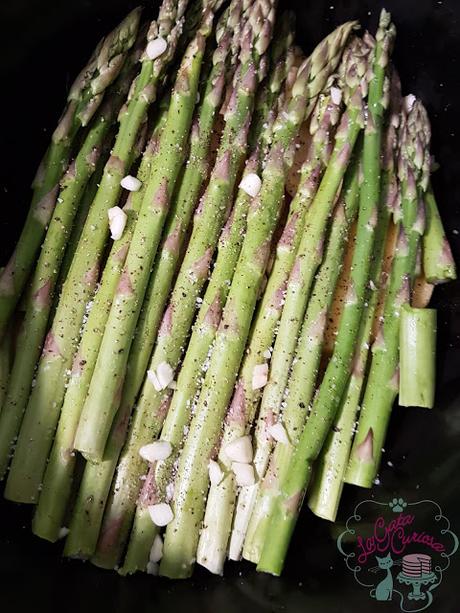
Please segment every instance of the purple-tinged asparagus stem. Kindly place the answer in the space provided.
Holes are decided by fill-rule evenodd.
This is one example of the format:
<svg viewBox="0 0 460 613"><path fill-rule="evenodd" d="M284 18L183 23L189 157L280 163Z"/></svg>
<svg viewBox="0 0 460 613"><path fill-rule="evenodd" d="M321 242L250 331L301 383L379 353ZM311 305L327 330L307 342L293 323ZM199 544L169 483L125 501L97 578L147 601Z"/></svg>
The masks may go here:
<svg viewBox="0 0 460 613"><path fill-rule="evenodd" d="M118 458L125 439L130 415L143 380L160 321L165 302L169 294L181 253L181 246L185 240L187 228L202 187L209 174L208 157L216 118L223 99L225 82L233 72L227 69L233 66L234 52L229 56L229 43L240 17L240 2L234 2L231 6L231 12L220 21L228 26L228 31L221 33L221 23L218 24L216 35L219 39L218 46L212 58L212 68L205 85L201 103L192 128L189 158L174 201L171 213L167 221L162 246L158 254L131 350L119 409L114 421L102 461L98 463L87 463L74 508L65 550L65 555L89 557L94 553L105 506Z"/></svg>
<svg viewBox="0 0 460 613"><path fill-rule="evenodd" d="M167 499L168 485L172 478L174 462L177 458L185 430L190 420L192 403L198 391L208 355L212 347L236 264L241 250L251 198L244 190L239 189L234 206L220 237L216 262L202 302L179 374L175 392L161 432L160 440L169 442L172 446L173 452L165 461L157 463L150 472L143 489L151 489L154 485L154 495L146 496L141 494L137 507L135 519L122 572L128 573L146 569L149 558L149 553L158 530L151 520L145 500L152 504L152 500L161 501ZM276 71L270 75L269 81L260 93L255 106L255 111L278 98L278 103L284 98L280 93L284 82L292 66L293 54L287 50L287 54L278 60L284 64L284 74L279 63ZM263 122L256 121L252 123L249 138L250 142L261 143L261 148L265 150L270 140L274 118L272 112ZM247 162L242 181L254 174L259 174L262 166L262 154L258 145ZM292 33L283 32L283 43L288 48L292 40Z"/></svg>
<svg viewBox="0 0 460 613"><path fill-rule="evenodd" d="M331 521L335 521L341 495L355 427L355 423L364 384L372 339L372 334L375 320L378 315L378 307L385 290L386 274L383 270L390 218L400 201L400 190L395 172L398 141L398 131L401 102L400 81L394 70L391 80L390 107L390 115L386 129L382 160L382 180L380 213L374 247L370 282L366 301L368 305L360 327L353 363L351 375L332 428L315 465L313 482L309 492L308 505L315 514Z"/></svg>
<svg viewBox="0 0 460 613"><path fill-rule="evenodd" d="M66 170L73 145L79 132L89 124L104 96L105 91L118 75L122 67L128 52L135 40L140 18L140 8L133 11L106 37L99 44L89 62L79 75L70 90L66 108L52 137L51 143L40 166L34 181L31 207L17 245L8 263L0 276L0 338L4 333L10 317L22 293L36 260L37 254L54 211L60 181Z"/></svg>
<svg viewBox="0 0 460 613"><path fill-rule="evenodd" d="M431 184L430 184L425 195L426 226L422 241L423 251L423 270L426 280L430 283L437 284L457 279L456 268L451 249L445 233Z"/></svg>
<svg viewBox="0 0 460 613"><path fill-rule="evenodd" d="M429 182L429 156L430 128L426 112L420 101L408 96L405 100L406 108L401 115L399 167L398 171L402 194L402 204L397 216L399 223L397 243L384 303L383 320L372 348L372 360L355 437L346 474L346 482L365 487L371 487L377 473L391 409L399 389L399 329L401 308L410 300L410 291L415 275L417 253L421 235L423 235L425 214L423 197Z"/></svg>
<svg viewBox="0 0 460 613"><path fill-rule="evenodd" d="M139 58L138 49L135 48L129 59L125 64L117 81L109 90L107 97L94 119L78 154L69 166L65 176L61 181L57 205L52 216L27 296L26 305L26 312L17 341L17 348L2 414L0 418L0 479L4 476L8 463L12 447L18 434L31 389L35 367L41 351L52 309L60 267L74 219L77 213L84 190L96 168L105 140L110 132L128 92L131 81L135 74L135 66Z"/></svg>
<svg viewBox="0 0 460 613"><path fill-rule="evenodd" d="M196 212L191 238L166 311L164 316L150 364L150 371L156 371L160 364L166 363L173 369L177 367L196 309L196 301L208 276L212 257L220 231L230 204L235 182L245 156L247 137L257 82L256 68L259 56L265 52L267 29L263 28L259 34L254 34L254 46L255 62L250 48L253 35L253 29L248 25L243 33L239 67L235 76L234 92L226 109L226 122L216 162L208 187ZM157 391L147 378L144 384L128 437L115 478L115 490L109 501L98 549L94 561L99 565L114 565L118 560L132 521L141 476L145 463L139 455L139 447L158 436L165 416L163 409L170 390ZM252 10L257 10L259 3Z"/></svg>

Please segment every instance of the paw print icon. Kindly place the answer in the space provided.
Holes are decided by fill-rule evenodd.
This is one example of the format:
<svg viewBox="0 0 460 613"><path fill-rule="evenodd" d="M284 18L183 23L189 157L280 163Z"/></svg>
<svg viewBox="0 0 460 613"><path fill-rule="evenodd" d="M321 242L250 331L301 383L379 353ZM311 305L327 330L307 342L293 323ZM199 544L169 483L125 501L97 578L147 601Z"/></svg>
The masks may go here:
<svg viewBox="0 0 460 613"><path fill-rule="evenodd" d="M393 500L389 502L389 506L392 511L396 513L401 513L407 506L407 502L405 502L403 498L393 498Z"/></svg>

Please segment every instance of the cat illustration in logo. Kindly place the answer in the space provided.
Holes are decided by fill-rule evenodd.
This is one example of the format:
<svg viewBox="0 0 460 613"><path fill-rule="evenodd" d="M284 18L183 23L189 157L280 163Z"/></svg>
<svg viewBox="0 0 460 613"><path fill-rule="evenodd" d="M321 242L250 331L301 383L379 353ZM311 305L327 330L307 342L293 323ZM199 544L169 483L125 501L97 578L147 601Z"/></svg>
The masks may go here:
<svg viewBox="0 0 460 613"><path fill-rule="evenodd" d="M377 586L370 591L370 595L378 601L388 601L392 600L393 592L393 578L391 568L396 564L400 564L400 561L393 561L390 552L384 557L375 556L378 564L379 565L370 569L371 572L377 572L380 570L386 570L387 572L386 576L377 584Z"/></svg>

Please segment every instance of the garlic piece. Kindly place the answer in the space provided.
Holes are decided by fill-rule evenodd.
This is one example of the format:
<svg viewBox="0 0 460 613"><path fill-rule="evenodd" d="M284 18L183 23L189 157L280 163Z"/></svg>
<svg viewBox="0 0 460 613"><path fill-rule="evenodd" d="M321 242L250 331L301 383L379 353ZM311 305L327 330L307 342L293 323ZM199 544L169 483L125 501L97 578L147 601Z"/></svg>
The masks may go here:
<svg viewBox="0 0 460 613"><path fill-rule="evenodd" d="M289 440L285 428L281 422L277 422L269 427L268 432L273 439L283 444L288 444Z"/></svg>
<svg viewBox="0 0 460 613"><path fill-rule="evenodd" d="M235 475L237 485L242 486L252 486L255 482L255 477L254 468L251 464L238 462L232 462L232 470Z"/></svg>
<svg viewBox="0 0 460 613"><path fill-rule="evenodd" d="M154 575L152 576L157 576L159 573L159 567L157 563L155 562L150 561L147 563L146 570L147 574Z"/></svg>
<svg viewBox="0 0 460 613"><path fill-rule="evenodd" d="M246 193L252 197L257 196L261 188L261 179L257 174L253 173L247 173L242 179L239 185L239 188L246 192Z"/></svg>
<svg viewBox="0 0 460 613"><path fill-rule="evenodd" d="M224 474L220 466L215 460L210 460L208 465L208 469L210 481L212 485L218 485L222 480Z"/></svg>
<svg viewBox="0 0 460 613"><path fill-rule="evenodd" d="M163 460L169 457L172 452L172 448L171 444L167 441L161 441L161 440L142 446L139 451L140 456L145 460L152 463L159 460Z"/></svg>
<svg viewBox="0 0 460 613"><path fill-rule="evenodd" d="M235 439L229 443L225 447L225 453L229 459L236 462L245 463L251 462L253 457L253 453L252 444L250 436L246 435Z"/></svg>
<svg viewBox="0 0 460 613"><path fill-rule="evenodd" d="M127 175L121 180L120 185L125 189L131 192L135 192L139 190L142 184L140 180L135 177L131 175Z"/></svg>
<svg viewBox="0 0 460 613"><path fill-rule="evenodd" d="M160 527L165 526L171 522L174 516L170 505L166 503L159 503L152 505L148 506L148 511L152 520L154 524Z"/></svg>
<svg viewBox="0 0 460 613"><path fill-rule="evenodd" d="M147 377L150 382L154 387L157 392L162 391L163 388L162 388L157 376L156 372L152 370L148 370L147 373Z"/></svg>
<svg viewBox="0 0 460 613"><path fill-rule="evenodd" d="M116 240L120 239L123 234L127 221L127 215L120 207L116 206L109 209L108 210L109 227L111 232L111 236L112 240Z"/></svg>
<svg viewBox="0 0 460 613"><path fill-rule="evenodd" d="M156 369L156 373L161 389L166 389L172 382L174 378L174 372L171 366L166 362L161 362Z"/></svg>
<svg viewBox="0 0 460 613"><path fill-rule="evenodd" d="M165 52L167 48L167 43L165 39L161 37L158 37L148 42L146 49L146 55L150 60L154 60Z"/></svg>
<svg viewBox="0 0 460 613"><path fill-rule="evenodd" d="M340 105L342 98L342 90L336 87L331 87L330 93L332 102L336 105Z"/></svg>
<svg viewBox="0 0 460 613"><path fill-rule="evenodd" d="M149 558L150 562L156 563L160 561L163 555L163 540L161 536L157 534L155 537L153 544L150 551Z"/></svg>
<svg viewBox="0 0 460 613"><path fill-rule="evenodd" d="M254 367L252 377L252 389L254 390L263 388L267 384L268 378L268 364L259 364Z"/></svg>

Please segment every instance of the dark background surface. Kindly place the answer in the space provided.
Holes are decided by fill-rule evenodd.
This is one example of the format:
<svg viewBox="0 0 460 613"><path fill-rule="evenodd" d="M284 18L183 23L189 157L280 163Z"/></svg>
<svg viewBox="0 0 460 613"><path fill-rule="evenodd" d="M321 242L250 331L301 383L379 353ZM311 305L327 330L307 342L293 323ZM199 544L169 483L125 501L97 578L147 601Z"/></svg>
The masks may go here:
<svg viewBox="0 0 460 613"><path fill-rule="evenodd" d="M356 585L337 552L330 524L316 518L305 509L298 525L283 577L279 579L257 574L248 564L227 564L225 579L214 577L198 568L194 579L178 584L145 576L123 578L78 562L62 560L59 556L60 546L43 543L30 534L30 509L0 501L0 611L22 612L28 610L97 612L110 610L115 613L176 610L230 613L238 611L343 612L398 611L397 603L372 603L366 591ZM66 90L101 35L109 31L135 3L128 0L3 0L0 6L1 139L0 190L0 264L8 258L28 208L29 185L65 101ZM374 33L379 9L383 5L391 11L399 33L394 58L402 77L403 91L418 94L428 107L433 127L433 151L441 167L434 177L435 189L457 263L460 262L460 144L460 59L460 3L455 0L390 0L386 2L350 0L302 0L298 2L281 0L280 6L296 8L298 40L307 52L338 23L356 17ZM438 391L435 410L395 409L379 481L370 494L383 502L397 494L409 501L431 498L438 502L452 522L454 531L460 532L460 286L458 282L437 289L433 300L439 311ZM452 613L460 611L458 591L459 554L436 593L430 612ZM347 488L338 521L343 522L358 502L370 493Z"/></svg>

